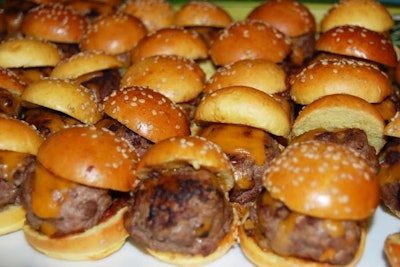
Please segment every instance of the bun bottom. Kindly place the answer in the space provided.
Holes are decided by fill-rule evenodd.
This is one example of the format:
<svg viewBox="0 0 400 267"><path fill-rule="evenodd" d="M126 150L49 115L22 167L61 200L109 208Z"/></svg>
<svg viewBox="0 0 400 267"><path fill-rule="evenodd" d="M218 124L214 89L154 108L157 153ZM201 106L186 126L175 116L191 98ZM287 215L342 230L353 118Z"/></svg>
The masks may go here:
<svg viewBox="0 0 400 267"><path fill-rule="evenodd" d="M360 259L364 250L365 245L366 233L364 229L362 230L361 239L358 252L352 262L346 265L335 265L319 262L312 261L294 257L290 257L281 256L270 251L266 251L260 248L254 240L254 239L246 234L244 229L241 225L238 229L238 235L241 249L244 255L256 266L273 267L277 266L282 267L291 267L295 266L302 267L344 267L344 266L348 267L355 266Z"/></svg>
<svg viewBox="0 0 400 267"><path fill-rule="evenodd" d="M121 248L125 242L128 234L124 227L123 219L124 215L127 210L127 206L118 211L115 215L111 217L107 220L91 228L84 232L77 234L73 234L58 238L51 238L35 230L27 224L22 228L26 239L31 246L40 252L50 257L54 258L74 261L83 260L95 260L107 257L108 256Z"/></svg>
<svg viewBox="0 0 400 267"><path fill-rule="evenodd" d="M212 253L206 256L200 255L187 255L178 253L158 251L150 249L146 249L148 253L157 259L164 262L177 266L191 266L189 267L197 266L201 266L206 265L220 258L224 255L236 244L237 236L238 220L238 216L234 210L234 220L229 231L225 236L220 242L218 248Z"/></svg>
<svg viewBox="0 0 400 267"><path fill-rule="evenodd" d="M21 230L25 222L25 214L26 216L25 210L22 206L16 205L8 205L5 209L0 212L0 235L2 235Z"/></svg>

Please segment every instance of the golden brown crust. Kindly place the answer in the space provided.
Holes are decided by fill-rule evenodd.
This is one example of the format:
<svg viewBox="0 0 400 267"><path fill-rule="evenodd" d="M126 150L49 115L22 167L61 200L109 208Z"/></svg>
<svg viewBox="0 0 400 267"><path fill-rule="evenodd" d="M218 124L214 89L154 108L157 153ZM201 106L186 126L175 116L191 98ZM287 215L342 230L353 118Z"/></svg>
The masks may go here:
<svg viewBox="0 0 400 267"><path fill-rule="evenodd" d="M232 86L249 86L260 90L268 94L273 94L281 92L287 89L286 80L286 74L282 67L275 63L264 59L246 59L244 60L240 60L222 67L218 68L206 82L203 89L206 94L210 93L222 88Z"/></svg>
<svg viewBox="0 0 400 267"><path fill-rule="evenodd" d="M330 8L324 16L320 24L321 31L325 32L339 25L357 25L379 32L385 32L390 30L394 24L392 17L386 7L376 0L341 0Z"/></svg>
<svg viewBox="0 0 400 267"><path fill-rule="evenodd" d="M120 86L121 88L135 86L146 86L162 94L177 103L187 102L194 99L202 92L205 79L205 74L198 64L194 61L182 56L172 55L157 55L153 56L147 57L139 61L135 62L129 67L127 68L122 77Z"/></svg>
<svg viewBox="0 0 400 267"><path fill-rule="evenodd" d="M273 160L263 179L264 185L270 193L272 197L283 201L288 208L297 212L320 218L360 220L370 217L375 211L380 201L379 184L374 170L369 166L367 162L353 151L338 144L315 140L295 143L286 147L284 151Z"/></svg>
<svg viewBox="0 0 400 267"><path fill-rule="evenodd" d="M320 51L359 58L387 66L395 67L397 63L397 58L392 41L389 36L363 27L351 25L341 25L333 28L321 34L317 40L315 47L315 51Z"/></svg>
<svg viewBox="0 0 400 267"><path fill-rule="evenodd" d="M400 233L392 233L387 236L385 240L384 247L384 252L389 262L391 267L399 267L400 265Z"/></svg>
<svg viewBox="0 0 400 267"><path fill-rule="evenodd" d="M123 88L114 92L104 100L104 110L106 114L120 122L136 133L153 142L157 142L170 137L190 135L190 130L189 123L185 114L180 107L171 100L160 93L146 87L134 86L135 87Z"/></svg>
<svg viewBox="0 0 400 267"><path fill-rule="evenodd" d="M123 223L123 217L128 208L122 208L113 216L107 220L89 229L82 233L77 234L73 234L58 238L50 238L47 236L36 231L27 224L24 225L23 230L26 239L31 246L45 255L53 258L78 261L85 260L95 260L104 258L120 249L128 236Z"/></svg>
<svg viewBox="0 0 400 267"><path fill-rule="evenodd" d="M219 32L219 33L214 40L210 48L210 56L214 64L220 66L230 64L239 60L255 58L262 58L277 63L281 62L287 57L291 50L291 44L289 39L282 33L270 25L260 20L244 20L232 23Z"/></svg>
<svg viewBox="0 0 400 267"><path fill-rule="evenodd" d="M384 130L384 134L388 136L391 136L400 138L400 112L398 111L391 119L389 123L385 126Z"/></svg>
<svg viewBox="0 0 400 267"><path fill-rule="evenodd" d="M8 68L6 68L0 67L0 87L6 89L13 94L20 96L23 92L25 89L26 85L13 71Z"/></svg>
<svg viewBox="0 0 400 267"><path fill-rule="evenodd" d="M22 206L18 205L7 205L0 213L0 236L6 234L20 230L23 226L25 222L25 214L26 214L25 210Z"/></svg>
<svg viewBox="0 0 400 267"><path fill-rule="evenodd" d="M195 60L208 58L208 48L206 43L198 33L193 30L185 29L178 27L168 27L150 33L141 39L136 46L131 52L131 61L135 62L145 57L156 55L177 55L186 57Z"/></svg>
<svg viewBox="0 0 400 267"><path fill-rule="evenodd" d="M24 18L21 26L21 30L24 35L42 39L49 41L61 43L79 43L83 34L86 30L88 23L83 15L80 14L73 9L61 3L45 3L47 4L42 4L28 11ZM68 27L64 27L67 23Z"/></svg>
<svg viewBox="0 0 400 267"><path fill-rule="evenodd" d="M195 114L195 119L200 122L207 122L230 123L246 125L261 129L278 136L285 136L289 134L290 128L290 115L284 107L271 96L255 88L244 86L232 86L223 88L205 96L197 107Z"/></svg>
<svg viewBox="0 0 400 267"><path fill-rule="evenodd" d="M272 1L268 1L257 6L250 12L247 18L250 19L262 20L270 24L289 37L296 37L305 34L314 34L316 31L316 21L313 15L306 5L304 5L298 1L288 0L274 0Z"/></svg>
<svg viewBox="0 0 400 267"><path fill-rule="evenodd" d="M329 59L323 59L317 60L303 68L301 72L296 75L291 76L290 83L291 84L290 91L291 96L294 101L299 104L306 105L323 96L331 94L347 94L357 96L371 103L378 103L382 101L391 94L392 88L391 82L387 75L378 68L375 64L371 64L363 61L344 58L333 58Z"/></svg>
<svg viewBox="0 0 400 267"><path fill-rule="evenodd" d="M56 175L65 179L86 185L102 188L123 191L128 191L133 189L136 184L136 166L138 158L137 154L129 144L109 131L92 127L77 126L64 129L57 132L51 135L42 143L37 154L37 159L47 170Z"/></svg>
<svg viewBox="0 0 400 267"><path fill-rule="evenodd" d="M378 154L385 143L383 134L384 128L384 121L380 113L373 105L358 97L344 94L335 94L321 97L303 108L295 120L290 135L293 137L298 136L308 131L320 128L331 130L345 128L357 128L363 130L367 135L369 144L374 147Z"/></svg>
<svg viewBox="0 0 400 267"><path fill-rule="evenodd" d="M192 166L196 169L203 168L207 169L216 174L218 180L216 184L219 185L223 192L228 192L233 186L233 174L231 165L229 160L220 147L204 138L196 136L188 136L184 137L173 137L154 144L142 158L138 164L137 169L138 177L144 179L149 177L149 172L155 167L170 166L178 166L184 164L188 164Z"/></svg>

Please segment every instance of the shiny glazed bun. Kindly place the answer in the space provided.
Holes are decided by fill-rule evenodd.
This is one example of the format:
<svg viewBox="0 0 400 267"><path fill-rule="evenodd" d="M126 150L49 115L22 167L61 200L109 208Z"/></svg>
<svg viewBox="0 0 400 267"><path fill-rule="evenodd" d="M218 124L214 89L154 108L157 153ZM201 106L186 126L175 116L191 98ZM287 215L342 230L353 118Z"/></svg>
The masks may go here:
<svg viewBox="0 0 400 267"><path fill-rule="evenodd" d="M367 135L369 144L374 147L377 153L379 152L385 143L383 134L384 126L384 121L381 115L373 105L358 97L344 94L334 94L321 97L303 108L295 120L292 127L291 132L292 137L298 136L311 130L322 129L330 130L348 128L355 128L363 130Z"/></svg>
<svg viewBox="0 0 400 267"><path fill-rule="evenodd" d="M121 191L128 191L135 187L136 181L136 176L135 171L138 158L136 153L128 143L122 139L117 137L109 131L92 127L77 126L61 130L48 137L42 144L39 149L37 155L37 160L50 172L55 175L74 182L90 186ZM67 150L69 153L62 153Z"/></svg>
<svg viewBox="0 0 400 267"><path fill-rule="evenodd" d="M120 11L129 14L138 18L142 21L149 33L160 29L169 27L173 25L173 23L175 12L170 2L165 0L127 0L119 6L118 11Z"/></svg>
<svg viewBox="0 0 400 267"><path fill-rule="evenodd" d="M107 115L117 120L136 133L145 138L153 142L157 142L170 137L190 135L189 123L183 111L171 100L160 93L153 90L147 87L133 86L115 91L108 97L104 101L104 110Z"/></svg>
<svg viewBox="0 0 400 267"><path fill-rule="evenodd" d="M341 0L330 8L321 20L320 27L322 32L327 31L337 26L344 25L356 25L367 28L374 31L381 32L385 32L390 30L394 24L392 17L386 8L379 1L373 0Z"/></svg>
<svg viewBox="0 0 400 267"><path fill-rule="evenodd" d="M167 28L163 28L153 32L151 32L141 39L131 52L131 61L135 62L145 57L156 55L177 55L186 57L193 60L204 59L208 57L208 50L206 42L202 38L196 31L186 29L179 27L169 27Z"/></svg>
<svg viewBox="0 0 400 267"><path fill-rule="evenodd" d="M387 236L385 240L384 247L384 252L389 262L391 267L396 267L400 266L400 233L392 233Z"/></svg>
<svg viewBox="0 0 400 267"><path fill-rule="evenodd" d="M42 4L28 11L28 12L24 17L21 30L24 35L59 43L79 43L83 34L86 30L88 23L85 17L77 12L72 8L60 3L45 3L47 4Z"/></svg>
<svg viewBox="0 0 400 267"><path fill-rule="evenodd" d="M205 79L205 74L198 64L196 62L185 57L174 55L157 55L153 56L147 57L139 61L135 62L127 68L122 77L120 87L142 86L146 86L164 95L176 103L187 102L197 97L202 92Z"/></svg>
<svg viewBox="0 0 400 267"><path fill-rule="evenodd" d="M103 113L93 92L81 85L72 82L68 80L56 79L49 79L43 79L27 86L22 96L22 100L38 105L59 111L87 124L93 124L102 118Z"/></svg>
<svg viewBox="0 0 400 267"><path fill-rule="evenodd" d="M316 31L316 22L314 16L307 7L298 1L288 0L274 0L272 1L268 1L257 6L248 14L247 18L252 19L265 21L289 37L296 37L305 34L310 33L314 34Z"/></svg>
<svg viewBox="0 0 400 267"><path fill-rule="evenodd" d="M26 86L25 82L22 81L18 75L14 73L11 69L0 67L0 113L12 117L17 118L22 110L21 96Z"/></svg>
<svg viewBox="0 0 400 267"><path fill-rule="evenodd" d="M55 45L47 42L29 38L22 38L18 39L12 39L5 41L0 44L0 66L6 68L36 67L53 66L57 64L61 59L61 54Z"/></svg>
<svg viewBox="0 0 400 267"><path fill-rule="evenodd" d="M275 28L265 22L257 20L245 20L232 23L219 32L210 47L210 56L214 64L219 66L229 64L239 60L261 58L277 63L281 62L287 57L291 50L290 41L286 36Z"/></svg>
<svg viewBox="0 0 400 267"><path fill-rule="evenodd" d="M396 137L400 138L400 112L396 112L396 113L390 121L385 127L384 130L384 134L388 136Z"/></svg>
<svg viewBox="0 0 400 267"><path fill-rule="evenodd" d="M279 136L286 136L290 130L290 117L283 106L271 96L255 88L244 86L232 86L223 88L205 96L201 101L196 110L195 115L195 119L199 122L206 122L229 123L240 124L254 127Z"/></svg>
<svg viewBox="0 0 400 267"><path fill-rule="evenodd" d="M290 91L292 99L297 103L306 105L323 96L331 94L347 94L359 97L370 103L378 103L382 101L391 94L391 82L386 73L380 70L375 64L371 64L363 61L344 58L333 58L331 59L324 59L316 60L302 69L298 74L291 76L290 83L291 84Z"/></svg>
<svg viewBox="0 0 400 267"><path fill-rule="evenodd" d="M341 25L333 28L321 34L318 39L315 45L315 49L319 51L358 58L371 61L380 64L391 67L395 67L397 63L397 58L391 38L383 34L360 26L348 25Z"/></svg>
<svg viewBox="0 0 400 267"><path fill-rule="evenodd" d="M245 60L240 60L222 67L218 68L206 82L203 89L205 93L210 93L225 87L234 86L246 86L255 88L268 94L273 94L281 92L287 89L286 80L286 74L282 67L275 63L264 59L243 59Z"/></svg>

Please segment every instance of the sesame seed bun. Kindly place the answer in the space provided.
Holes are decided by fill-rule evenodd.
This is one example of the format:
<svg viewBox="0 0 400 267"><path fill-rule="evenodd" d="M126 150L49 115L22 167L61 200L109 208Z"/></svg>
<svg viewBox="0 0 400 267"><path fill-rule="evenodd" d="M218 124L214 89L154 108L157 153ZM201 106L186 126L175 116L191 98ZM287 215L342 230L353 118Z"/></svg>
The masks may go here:
<svg viewBox="0 0 400 267"><path fill-rule="evenodd" d="M104 70L109 69L118 68L122 67L122 63L113 55L106 54L101 51L89 50L87 51L80 52L68 58L61 60L52 70L50 74L50 78L69 79L75 79L81 76L86 74Z"/></svg>
<svg viewBox="0 0 400 267"><path fill-rule="evenodd" d="M59 62L61 58L61 54L55 45L47 42L29 38L20 38L18 39L10 39L5 41L0 44L0 66L6 68L21 68L36 67L55 66Z"/></svg>
<svg viewBox="0 0 400 267"><path fill-rule="evenodd" d="M224 9L220 6L215 3L203 1L189 1L189 2L181 6L175 15L174 25L185 27L199 26L214 27L221 28L225 27L233 21L233 20L229 13Z"/></svg>
<svg viewBox="0 0 400 267"><path fill-rule="evenodd" d="M127 14L119 12L108 15L99 17L93 20L84 34L80 43L80 47L81 51L94 50L99 50L112 55L116 55L128 52L137 45L138 41L146 35L147 31L143 23L137 18ZM127 29L129 29L129 34L126 34Z"/></svg>
<svg viewBox="0 0 400 267"><path fill-rule="evenodd" d="M301 35L310 33L313 34L316 32L316 21L313 15L307 7L298 1L288 0L273 0L262 3L251 10L247 17L249 19L261 20L268 23L289 37L296 37Z"/></svg>
<svg viewBox="0 0 400 267"><path fill-rule="evenodd" d="M385 143L383 134L384 126L384 121L381 115L373 105L358 97L344 94L335 94L321 97L303 108L295 120L290 134L292 138L314 129L323 129L330 130L346 128L357 128L363 130L366 134L370 145L374 147L378 154Z"/></svg>
<svg viewBox="0 0 400 267"><path fill-rule="evenodd" d="M44 3L28 11L24 18L21 26L21 30L24 35L59 43L79 43L83 34L85 31L88 23L84 16L80 14L70 7L61 3Z"/></svg>
<svg viewBox="0 0 400 267"><path fill-rule="evenodd" d="M25 90L26 84L20 79L18 75L16 75L13 71L8 68L6 68L0 67L0 83L1 87L6 89L13 94L20 96L23 92Z"/></svg>
<svg viewBox="0 0 400 267"><path fill-rule="evenodd" d="M341 25L333 28L321 34L317 40L315 46L315 50L325 52L358 58L378 63L386 66L395 67L397 63L397 57L390 36L382 34L372 30L363 27L351 25Z"/></svg>
<svg viewBox="0 0 400 267"><path fill-rule="evenodd" d="M190 135L190 129L188 120L183 111L171 100L160 93L153 90L147 87L133 86L135 87L123 88L114 92L104 100L104 110L106 114L120 122L133 131L145 138L153 142L157 142L173 136L181 136Z"/></svg>
<svg viewBox="0 0 400 267"><path fill-rule="evenodd" d="M128 191L134 188L136 184L136 172L137 154L127 142L108 131L93 127L77 126L61 130L51 135L43 142L38 151L37 156L37 160L50 172L55 175L74 182L90 186L121 191Z"/></svg>
<svg viewBox="0 0 400 267"><path fill-rule="evenodd" d="M21 96L26 87L26 83L20 79L20 77L13 71L11 69L0 67L0 91L2 102L1 109L1 113L11 117L18 118L22 109L22 105Z"/></svg>
<svg viewBox="0 0 400 267"><path fill-rule="evenodd" d="M160 29L170 27L173 23L175 12L172 5L169 1L161 0L150 0L142 1L132 0L128 0L121 4L118 10L122 12L127 13L140 19L144 24L149 33Z"/></svg>
<svg viewBox="0 0 400 267"><path fill-rule="evenodd" d="M22 96L22 100L44 107L59 111L87 124L93 124L102 118L103 114L102 110L101 110L93 92L81 85L72 82L68 80L56 79L43 79L27 86Z"/></svg>
<svg viewBox="0 0 400 267"><path fill-rule="evenodd" d="M101 15L107 15L111 14L115 12L116 8L110 1L100 2L102 1L92 0L87 1L79 0L66 0L66 4L75 10L80 14L84 16L90 20Z"/></svg>
<svg viewBox="0 0 400 267"><path fill-rule="evenodd" d="M255 88L244 86L233 86L223 88L205 96L199 104L195 113L195 119L200 122L206 122L229 123L246 125L261 129L278 136L286 136L290 130L290 116L283 106L271 96Z"/></svg>
<svg viewBox="0 0 400 267"><path fill-rule="evenodd" d="M139 61L134 62L124 73L121 80L121 87L142 86L146 86L162 94L177 103L187 102L197 97L202 92L205 79L205 74L198 64L194 61L185 57L174 55L157 55L153 56L147 57Z"/></svg>
<svg viewBox="0 0 400 267"><path fill-rule="evenodd" d="M304 214L320 218L355 220L360 220L370 217L375 211L380 201L379 190L379 183L373 170L362 157L358 156L355 152L340 145L327 142L314 140L295 143L286 147L284 151L273 160L264 177L264 185L270 193L272 197L281 201L291 210Z"/></svg>
<svg viewBox="0 0 400 267"><path fill-rule="evenodd" d="M347 94L359 97L370 103L378 103L383 101L386 97L390 96L392 90L391 82L386 73L380 70L375 64L371 64L363 61L344 58L333 58L329 59L323 59L317 60L306 66L297 74L291 76L290 83L290 93L293 100L298 104L306 105L323 96L331 94Z"/></svg>
<svg viewBox="0 0 400 267"><path fill-rule="evenodd" d="M258 20L243 20L232 23L219 32L210 47L210 56L214 64L218 66L229 64L239 60L257 58L265 59L277 63L282 62L289 54L291 49L290 40L282 33L275 28L265 22Z"/></svg>
<svg viewBox="0 0 400 267"><path fill-rule="evenodd" d="M396 113L390 121L385 127L384 130L384 134L388 136L396 137L400 138L400 112L396 112Z"/></svg>
<svg viewBox="0 0 400 267"><path fill-rule="evenodd" d="M205 93L210 93L225 87L234 86L246 86L258 89L268 94L274 94L287 90L287 77L285 72L282 67L275 63L264 59L246 59L244 60L240 60L222 67L218 68L206 82L203 89Z"/></svg>
<svg viewBox="0 0 400 267"><path fill-rule="evenodd" d="M384 252L388 260L391 267L399 267L400 265L400 233L392 233L387 236L385 240L384 247Z"/></svg>
<svg viewBox="0 0 400 267"><path fill-rule="evenodd" d="M51 238L44 234L40 233L27 224L24 225L23 229L24 235L28 243L37 250L49 257L60 259L77 261L88 260L96 260L104 258L108 256L122 247L128 235L123 224L123 218L127 209L126 207L121 209L116 213L105 221L81 233L73 234L57 238Z"/></svg>
<svg viewBox="0 0 400 267"><path fill-rule="evenodd" d="M186 57L195 60L204 59L208 57L208 48L206 43L196 31L185 29L178 27L169 27L167 28L163 28L149 34L142 38L131 52L131 61L135 62L145 57L156 55L177 55Z"/></svg>
<svg viewBox="0 0 400 267"><path fill-rule="evenodd" d="M331 7L323 17L320 23L320 28L323 33L339 25L357 25L379 32L389 31L394 26L394 22L389 12L383 4L375 0L342 0Z"/></svg>

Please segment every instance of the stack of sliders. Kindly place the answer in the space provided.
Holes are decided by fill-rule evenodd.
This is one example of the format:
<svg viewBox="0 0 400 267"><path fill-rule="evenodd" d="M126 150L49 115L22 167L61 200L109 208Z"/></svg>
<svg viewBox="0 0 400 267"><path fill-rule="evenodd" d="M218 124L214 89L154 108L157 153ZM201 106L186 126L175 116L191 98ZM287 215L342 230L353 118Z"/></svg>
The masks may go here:
<svg viewBox="0 0 400 267"><path fill-rule="evenodd" d="M0 92L3 97L0 109L1 188L8 199L1 197L0 230L2 235L21 229L27 245L49 257L66 260L85 261L105 258L125 247L120 253L154 258L154 262L183 266L206 265L233 253L249 263L260 266L355 266L362 257L375 211L381 201L388 214L398 217L400 206L397 200L399 171L400 66L390 34L394 22L387 9L376 0L342 0L334 4L318 22L306 4L293 0L267 0L235 16L216 2L190 1L176 6L166 0L46 1L18 0L19 5L4 1L4 14L0 14ZM391 265L398 265L399 233L394 231L380 248Z"/></svg>

